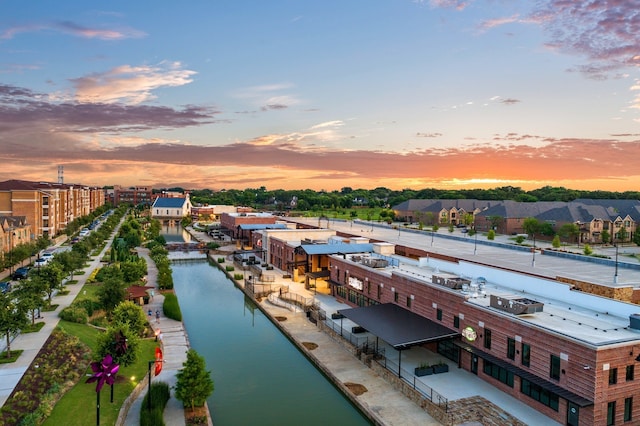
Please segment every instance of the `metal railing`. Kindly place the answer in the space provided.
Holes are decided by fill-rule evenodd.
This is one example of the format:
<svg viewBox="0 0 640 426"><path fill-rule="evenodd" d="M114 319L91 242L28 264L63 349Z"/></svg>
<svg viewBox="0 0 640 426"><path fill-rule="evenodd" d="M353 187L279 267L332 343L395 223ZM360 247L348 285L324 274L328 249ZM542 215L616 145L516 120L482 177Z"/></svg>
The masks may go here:
<svg viewBox="0 0 640 426"><path fill-rule="evenodd" d="M400 370L399 378L410 385L424 397L441 408L446 412L448 411L448 399L437 392L427 385L420 379L411 372L403 368L399 368L399 365L385 356L375 358L377 362L388 370L396 375L397 375Z"/></svg>

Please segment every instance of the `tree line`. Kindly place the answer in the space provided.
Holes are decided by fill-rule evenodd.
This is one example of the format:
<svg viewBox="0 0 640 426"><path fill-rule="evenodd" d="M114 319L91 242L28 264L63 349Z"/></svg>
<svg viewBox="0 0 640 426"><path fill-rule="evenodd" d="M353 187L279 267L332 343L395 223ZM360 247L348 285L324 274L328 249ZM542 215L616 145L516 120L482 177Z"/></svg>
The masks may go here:
<svg viewBox="0 0 640 426"><path fill-rule="evenodd" d="M258 209L279 210L317 210L362 207L377 208L375 207L389 208L411 199L467 199L490 200L511 200L521 202L556 201L569 202L580 198L593 199L627 199L640 200L640 191L630 191L620 192L597 190L579 190L549 186L527 191L520 187L506 186L489 189L465 189L451 190L431 188L417 190L411 189L394 190L383 187L371 189L354 189L350 187L344 187L339 190L327 191L322 190L318 191L308 189L300 190L268 190L263 186L257 188L218 190L205 189L189 190L192 203L216 205L241 205ZM170 191L185 192L184 188L176 187L156 190L153 191Z"/></svg>

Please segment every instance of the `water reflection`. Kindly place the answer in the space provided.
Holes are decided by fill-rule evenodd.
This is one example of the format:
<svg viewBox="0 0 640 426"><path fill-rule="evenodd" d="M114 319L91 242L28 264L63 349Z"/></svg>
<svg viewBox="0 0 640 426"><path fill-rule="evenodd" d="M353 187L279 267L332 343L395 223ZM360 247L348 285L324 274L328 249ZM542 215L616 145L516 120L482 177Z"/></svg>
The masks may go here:
<svg viewBox="0 0 640 426"><path fill-rule="evenodd" d="M172 243L191 242L193 237L179 225L170 225L164 224L162 226L161 235L163 235L167 243Z"/></svg>
<svg viewBox="0 0 640 426"><path fill-rule="evenodd" d="M368 421L277 329L256 306L252 300L244 295L221 271L204 262L172 264L175 289L180 302L184 322L192 347L205 358L215 383L215 391L208 402L215 426L238 425L344 425L368 425Z"/></svg>

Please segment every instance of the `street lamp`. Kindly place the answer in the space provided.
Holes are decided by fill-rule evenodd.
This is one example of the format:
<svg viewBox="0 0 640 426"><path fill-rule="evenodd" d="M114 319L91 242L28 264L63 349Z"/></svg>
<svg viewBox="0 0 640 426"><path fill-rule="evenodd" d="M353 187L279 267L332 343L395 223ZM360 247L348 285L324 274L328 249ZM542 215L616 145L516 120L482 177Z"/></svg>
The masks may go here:
<svg viewBox="0 0 640 426"><path fill-rule="evenodd" d="M431 246L433 246L434 240L434 232L432 228L431 233Z"/></svg>
<svg viewBox="0 0 640 426"><path fill-rule="evenodd" d="M474 238L475 236L474 245L474 255L476 255L477 251L477 232L478 231L474 232Z"/></svg>
<svg viewBox="0 0 640 426"><path fill-rule="evenodd" d="M618 282L618 247L617 243L614 242L615 250L616 248L615 257L615 267L614 280L614 284L617 284Z"/></svg>
<svg viewBox="0 0 640 426"><path fill-rule="evenodd" d="M535 232L533 235L533 243L532 260L532 267L535 267L535 255L536 249L535 236Z"/></svg>

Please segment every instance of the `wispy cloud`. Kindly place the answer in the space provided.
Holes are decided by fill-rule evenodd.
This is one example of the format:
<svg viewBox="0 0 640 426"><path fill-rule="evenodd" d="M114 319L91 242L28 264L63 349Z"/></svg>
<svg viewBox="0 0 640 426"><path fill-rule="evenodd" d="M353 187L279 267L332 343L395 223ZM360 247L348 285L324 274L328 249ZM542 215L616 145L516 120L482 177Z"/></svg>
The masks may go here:
<svg viewBox="0 0 640 426"><path fill-rule="evenodd" d="M87 103L108 103L123 102L131 104L138 104L155 98L151 91L161 87L172 87L185 85L193 81L192 77L197 72L183 69L182 64L178 62L163 62L155 66L139 66L123 65L102 73L96 73L71 80L75 87L75 99L80 102Z"/></svg>
<svg viewBox="0 0 640 426"><path fill-rule="evenodd" d="M144 32L130 28L94 28L82 25L69 21L59 21L57 22L28 24L7 28L0 33L0 39L11 39L21 33L44 32L57 32L73 36L91 39L110 40L118 40L130 38L139 38L147 36Z"/></svg>
<svg viewBox="0 0 640 426"><path fill-rule="evenodd" d="M595 0L583 1L549 0L534 11L531 17L541 22L550 37L548 42L549 46L562 52L582 56L588 63L578 67L580 71L593 78L607 78L613 70L640 65L640 0Z"/></svg>
<svg viewBox="0 0 640 426"><path fill-rule="evenodd" d="M285 109L300 103L296 95L288 93L294 86L289 83L278 83L265 85L253 86L237 90L233 95L236 99L242 99L247 101L252 105L263 111Z"/></svg>

